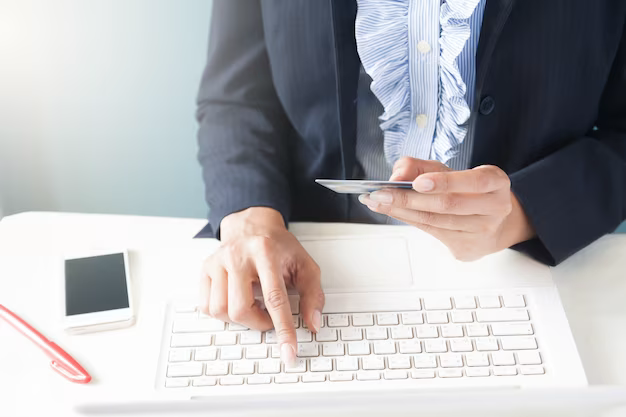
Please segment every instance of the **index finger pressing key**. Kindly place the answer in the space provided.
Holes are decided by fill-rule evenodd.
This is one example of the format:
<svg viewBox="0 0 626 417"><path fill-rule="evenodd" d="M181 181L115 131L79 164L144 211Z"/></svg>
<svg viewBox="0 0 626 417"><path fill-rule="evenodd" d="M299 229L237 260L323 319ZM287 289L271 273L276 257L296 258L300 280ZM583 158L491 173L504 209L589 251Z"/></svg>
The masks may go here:
<svg viewBox="0 0 626 417"><path fill-rule="evenodd" d="M296 334L292 319L291 309L287 292L283 278L277 266L270 259L262 259L256 261L257 271L261 284L265 305L274 325L281 349L281 357L286 364L290 365L294 363L296 359Z"/></svg>

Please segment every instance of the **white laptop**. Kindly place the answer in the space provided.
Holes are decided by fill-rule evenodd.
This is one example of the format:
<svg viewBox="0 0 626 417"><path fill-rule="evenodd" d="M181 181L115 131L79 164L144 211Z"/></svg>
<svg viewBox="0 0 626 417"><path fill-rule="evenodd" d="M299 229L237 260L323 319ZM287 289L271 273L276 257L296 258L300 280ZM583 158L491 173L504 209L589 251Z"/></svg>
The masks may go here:
<svg viewBox="0 0 626 417"><path fill-rule="evenodd" d="M619 404L624 392L587 389L587 381L550 269L510 250L473 263L456 262L443 245L413 228L387 227L385 236L317 236L299 237L304 246L321 267L326 303L323 313L323 326L318 334L311 333L300 319L297 295L289 296L298 340L298 360L294 367L287 367L281 361L274 331L262 332L222 322L199 313L195 301L175 299L168 303L164 317L159 359L155 366L154 390L158 403L150 401L124 405L107 403L81 408L87 412L123 411L199 412L214 415L264 411L275 416L278 411L311 415L333 410L340 414L358 409L360 414L380 414L381 410L412 413L414 405L431 412L473 415L528 413L532 410L549 410L551 415L575 415L572 411L594 410L588 415L597 415L604 406Z"/></svg>

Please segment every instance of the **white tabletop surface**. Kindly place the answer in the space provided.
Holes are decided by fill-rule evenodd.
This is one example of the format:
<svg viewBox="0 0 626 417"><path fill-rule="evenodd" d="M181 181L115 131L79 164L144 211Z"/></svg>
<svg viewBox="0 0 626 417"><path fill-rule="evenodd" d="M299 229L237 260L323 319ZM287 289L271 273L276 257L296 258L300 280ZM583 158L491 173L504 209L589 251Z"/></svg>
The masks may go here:
<svg viewBox="0 0 626 417"><path fill-rule="evenodd" d="M151 390L159 350L151 348L159 344L164 304L173 296L188 296L196 293L200 263L218 244L213 239L191 239L205 224L206 220L99 215L48 213L23 213L0 220L0 301L69 352L91 372L94 381L84 386L70 383L48 368L47 357L5 323L0 320L0 416L73 415L72 404L82 396L111 386L131 390L141 385ZM626 386L626 243L626 235L610 235L601 239L557 267L553 272L590 384L617 384ZM73 337L65 334L60 323L60 262L65 254L87 248L129 249L138 320L133 328ZM292 224L291 229L296 235L307 234L323 235L374 234L388 226L338 224L305 224Z"/></svg>

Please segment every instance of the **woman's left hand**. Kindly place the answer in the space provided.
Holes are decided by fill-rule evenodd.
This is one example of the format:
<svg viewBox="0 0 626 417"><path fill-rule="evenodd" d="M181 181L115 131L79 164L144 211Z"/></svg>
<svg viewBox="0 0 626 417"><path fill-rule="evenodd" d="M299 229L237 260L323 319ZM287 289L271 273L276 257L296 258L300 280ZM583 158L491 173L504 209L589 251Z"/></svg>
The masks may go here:
<svg viewBox="0 0 626 417"><path fill-rule="evenodd" d="M394 172L390 180L397 181L413 181L413 190L390 189L361 195L358 199L373 211L384 214L414 226L432 235L446 245L457 259L464 261L472 261L532 238L535 234L522 207L511 190L510 179L504 171L495 166L480 166L469 170L455 171L436 161L427 161L411 158L403 158L394 165Z"/></svg>

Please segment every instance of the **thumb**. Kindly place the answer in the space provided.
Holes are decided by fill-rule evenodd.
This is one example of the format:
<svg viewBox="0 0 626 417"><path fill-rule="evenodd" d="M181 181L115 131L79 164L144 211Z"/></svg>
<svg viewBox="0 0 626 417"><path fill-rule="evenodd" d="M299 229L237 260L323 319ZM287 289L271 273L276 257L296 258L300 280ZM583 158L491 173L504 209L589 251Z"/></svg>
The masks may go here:
<svg viewBox="0 0 626 417"><path fill-rule="evenodd" d="M450 168L438 161L434 160L424 160L408 157L403 157L397 161L394 165L392 174L389 180L392 181L414 181L418 176L428 172L441 172L450 171Z"/></svg>
<svg viewBox="0 0 626 417"><path fill-rule="evenodd" d="M325 297L321 287L321 273L318 265L311 259L309 266L298 271L298 275L295 281L295 287L300 296L300 309L301 315L308 328L317 333L321 327L322 316L321 315L325 302Z"/></svg>

